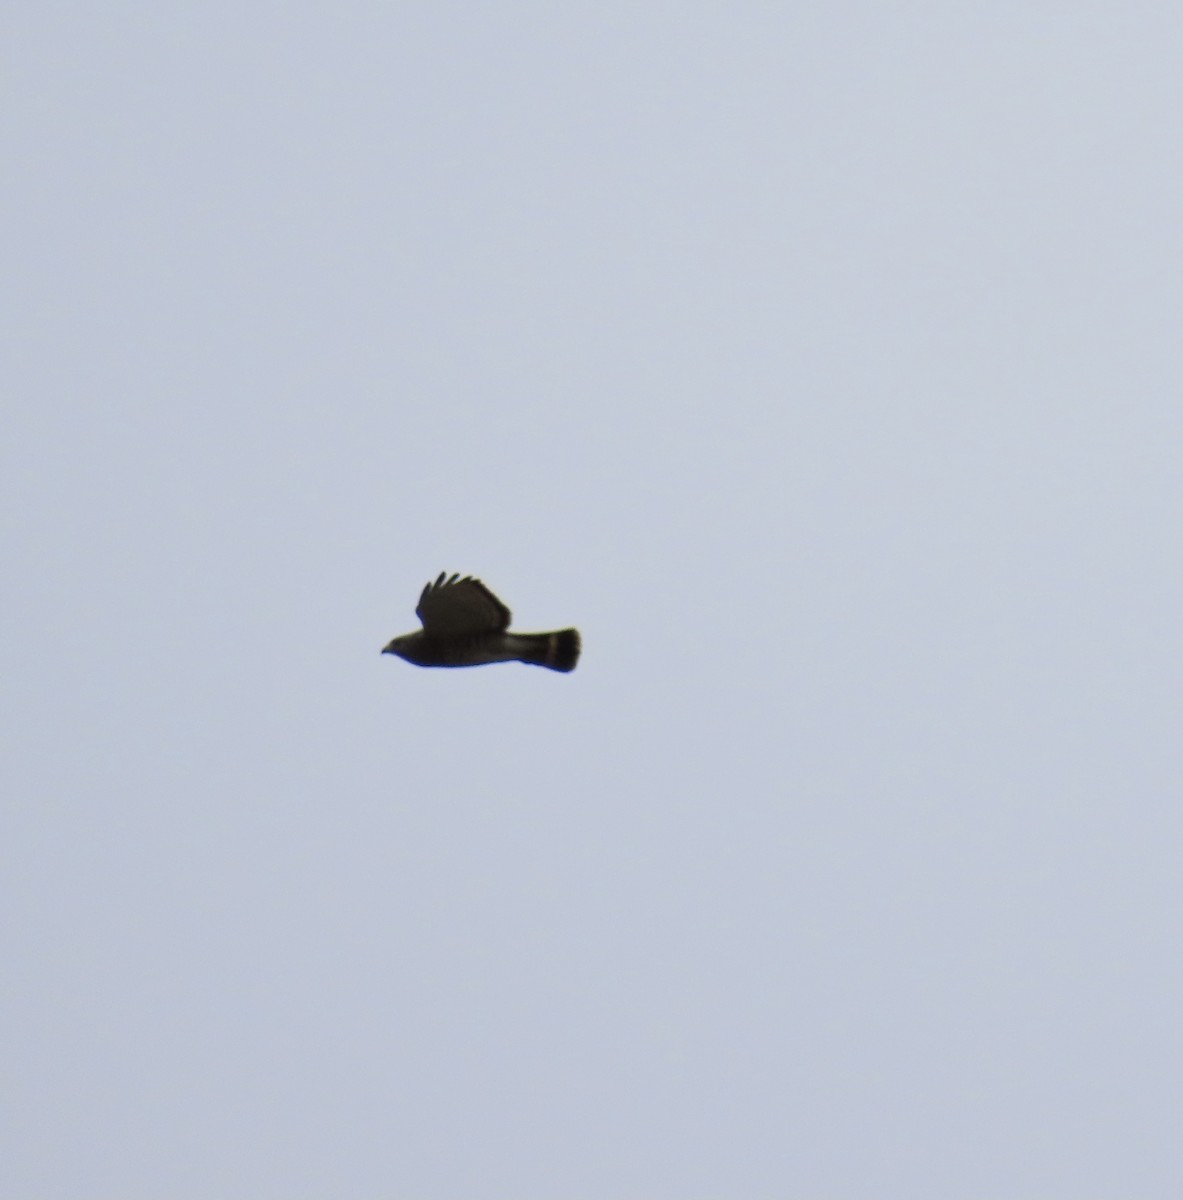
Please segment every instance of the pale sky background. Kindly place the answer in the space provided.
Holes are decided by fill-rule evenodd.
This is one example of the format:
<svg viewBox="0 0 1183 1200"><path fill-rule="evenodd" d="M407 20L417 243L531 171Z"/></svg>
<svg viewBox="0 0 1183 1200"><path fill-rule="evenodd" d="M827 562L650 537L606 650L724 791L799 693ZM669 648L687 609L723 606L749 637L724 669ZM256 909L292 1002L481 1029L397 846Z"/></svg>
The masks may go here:
<svg viewBox="0 0 1183 1200"><path fill-rule="evenodd" d="M875 1198L1172 1198L1183 1194L1183 468L1183 9L1169 4L377 4L11 4L0 22L3 142L3 754L0 1195L26 1200ZM430 673L378 653L411 627L421 585L443 569L481 575L528 630L578 624L585 656L570 677L518 665Z"/></svg>

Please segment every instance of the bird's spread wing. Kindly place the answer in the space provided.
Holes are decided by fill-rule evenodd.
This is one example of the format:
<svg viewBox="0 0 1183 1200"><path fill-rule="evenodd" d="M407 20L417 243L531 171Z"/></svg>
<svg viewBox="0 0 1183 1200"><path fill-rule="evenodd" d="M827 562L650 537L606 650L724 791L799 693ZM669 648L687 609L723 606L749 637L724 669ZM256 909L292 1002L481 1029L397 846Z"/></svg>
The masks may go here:
<svg viewBox="0 0 1183 1200"><path fill-rule="evenodd" d="M448 578L446 572L424 588L416 611L427 634L436 637L462 636L505 631L511 619L510 610L477 579L470 577L460 578L455 574Z"/></svg>

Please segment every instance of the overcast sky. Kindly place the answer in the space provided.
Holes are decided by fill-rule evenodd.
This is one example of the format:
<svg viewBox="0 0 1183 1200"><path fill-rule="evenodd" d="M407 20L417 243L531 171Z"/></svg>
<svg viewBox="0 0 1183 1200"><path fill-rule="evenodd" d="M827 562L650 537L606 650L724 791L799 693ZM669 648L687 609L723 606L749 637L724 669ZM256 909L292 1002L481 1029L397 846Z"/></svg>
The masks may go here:
<svg viewBox="0 0 1183 1200"><path fill-rule="evenodd" d="M0 1194L32 1200L847 1198L1176 1198L1183 1193L1183 650L1183 351L1183 10L1162 4L213 3L11 4L0 23L4 163L2 707ZM440 570L479 574L528 630L578 625L585 653L571 676L519 665L431 672L379 654Z"/></svg>

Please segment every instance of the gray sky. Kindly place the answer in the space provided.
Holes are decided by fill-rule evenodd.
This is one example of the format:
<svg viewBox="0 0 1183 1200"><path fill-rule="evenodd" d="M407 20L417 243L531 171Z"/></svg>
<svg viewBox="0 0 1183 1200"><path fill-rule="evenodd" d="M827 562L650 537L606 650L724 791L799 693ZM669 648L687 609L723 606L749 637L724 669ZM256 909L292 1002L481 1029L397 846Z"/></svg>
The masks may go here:
<svg viewBox="0 0 1183 1200"><path fill-rule="evenodd" d="M2 20L5 267L3 304L3 1047L0 1193L15 1197L224 1198L1171 1197L1183 1188L1181 559L1183 14L1163 5L345 4L13 5ZM378 653L411 627L419 588L442 569L481 575L528 630L578 624L585 657L570 677L516 665L430 673Z"/></svg>

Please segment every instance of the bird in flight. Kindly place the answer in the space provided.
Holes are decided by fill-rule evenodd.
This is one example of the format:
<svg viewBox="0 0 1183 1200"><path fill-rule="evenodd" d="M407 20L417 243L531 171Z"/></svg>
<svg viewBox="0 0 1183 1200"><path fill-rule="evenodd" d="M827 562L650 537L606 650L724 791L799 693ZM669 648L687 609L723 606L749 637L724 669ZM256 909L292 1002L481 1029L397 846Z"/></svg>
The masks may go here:
<svg viewBox="0 0 1183 1200"><path fill-rule="evenodd" d="M509 609L478 579L444 573L423 588L416 611L423 629L393 638L382 650L423 667L465 667L498 662L519 661L567 673L575 669L581 650L580 634L573 628L544 633L511 633L508 629L512 617Z"/></svg>

